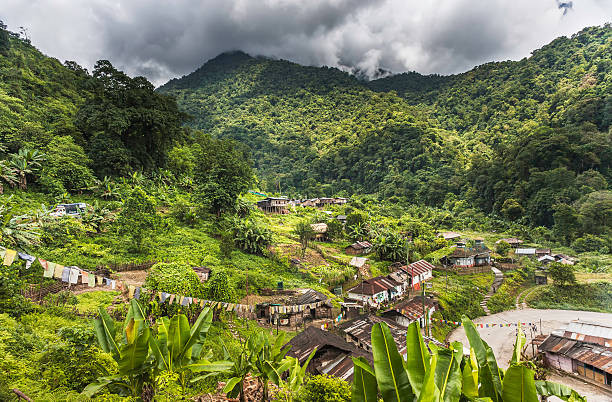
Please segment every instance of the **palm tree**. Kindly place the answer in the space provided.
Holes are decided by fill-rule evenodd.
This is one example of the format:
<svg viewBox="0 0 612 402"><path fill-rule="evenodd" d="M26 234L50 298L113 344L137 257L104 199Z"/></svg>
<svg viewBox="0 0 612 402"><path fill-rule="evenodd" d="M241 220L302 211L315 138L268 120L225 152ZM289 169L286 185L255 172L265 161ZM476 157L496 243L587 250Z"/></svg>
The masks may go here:
<svg viewBox="0 0 612 402"><path fill-rule="evenodd" d="M17 155L13 153L10 162L11 166L17 175L19 183L19 188L23 190L27 190L27 175L35 173L39 169L44 158L44 154L37 150L23 148L18 151Z"/></svg>
<svg viewBox="0 0 612 402"><path fill-rule="evenodd" d="M3 186L3 182L5 182L12 186L16 185L17 177L13 168L9 165L7 161L1 160L0 163L0 194L3 194L4 187Z"/></svg>

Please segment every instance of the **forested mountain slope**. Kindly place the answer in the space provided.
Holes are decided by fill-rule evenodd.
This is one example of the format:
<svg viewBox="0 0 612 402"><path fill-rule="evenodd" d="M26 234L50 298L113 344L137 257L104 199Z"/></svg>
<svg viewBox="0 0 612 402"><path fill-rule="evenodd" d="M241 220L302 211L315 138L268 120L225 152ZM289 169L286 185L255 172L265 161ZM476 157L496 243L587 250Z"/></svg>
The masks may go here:
<svg viewBox="0 0 612 402"><path fill-rule="evenodd" d="M503 214L508 219L526 219L530 224L551 226L556 222L552 215L562 210L572 225L579 225L577 217L587 195L595 192L594 198L605 201L600 207L606 210L611 202L607 187L611 178L612 149L610 131L612 119L612 28L607 25L585 29L569 38L560 37L519 62L488 63L465 73L452 76L425 76L415 73L406 73L369 82L361 81L335 69L304 67L285 61L251 57L241 52L220 55L189 75L162 86L159 90L175 96L181 109L192 115L191 125L221 137L236 139L250 146L263 188L298 195L320 195L345 192L377 193L381 197L396 196L404 201L437 205L462 199L485 211Z"/></svg>
<svg viewBox="0 0 612 402"><path fill-rule="evenodd" d="M79 106L84 102L84 94L80 87L82 76L76 65L69 64L77 69L68 68L55 59L45 56L24 40L20 40L16 34L6 31L0 22L0 143L11 148L16 148L26 143L41 145L47 143L53 135L77 135L74 125L74 118Z"/></svg>
<svg viewBox="0 0 612 402"><path fill-rule="evenodd" d="M482 136L482 141L491 138L500 140L521 134L527 124L535 123L557 127L580 123L587 121L595 124L600 131L607 131L612 121L612 30L607 26L587 28L569 38L561 37L533 52L531 57L515 62L509 61L483 64L465 73L446 77L434 75L424 76L414 72L395 75L369 82L368 87L381 92L395 91L412 104L424 103L434 106L434 113L443 127L463 132L485 130L495 136Z"/></svg>
<svg viewBox="0 0 612 402"><path fill-rule="evenodd" d="M236 139L250 146L260 178L265 179L264 188L316 196L344 191L348 194L359 192L373 193L381 190L381 184L392 182L399 173L414 178L412 183L393 189L392 194L421 198L432 203L441 202L447 191L459 191L454 185L454 172L463 166L458 140L428 120L427 111L413 107L395 94L374 92L364 87L363 83L350 75L333 68L303 67L291 62L252 57L240 52L221 54L190 75L170 82L158 90L175 96L181 109L193 116L189 124L221 137ZM437 172L444 177L437 185L421 185L439 177Z"/></svg>

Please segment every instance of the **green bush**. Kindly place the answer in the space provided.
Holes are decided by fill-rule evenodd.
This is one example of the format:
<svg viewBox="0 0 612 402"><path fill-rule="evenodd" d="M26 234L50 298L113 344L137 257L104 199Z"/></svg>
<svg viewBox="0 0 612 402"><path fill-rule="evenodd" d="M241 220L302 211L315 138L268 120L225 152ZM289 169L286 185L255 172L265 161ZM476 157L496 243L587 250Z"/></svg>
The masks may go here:
<svg viewBox="0 0 612 402"><path fill-rule="evenodd" d="M166 292L174 294L202 298L204 289L197 275L189 265L173 262L171 263L157 263L152 267L145 280L144 287L154 290Z"/></svg>
<svg viewBox="0 0 612 402"><path fill-rule="evenodd" d="M71 136L59 136L53 138L45 150L46 158L43 164L40 179L41 184L50 192L54 194L60 194L66 191L79 191L90 187L94 182L94 175L89 167L91 161L84 152L83 148L75 144Z"/></svg>
<svg viewBox="0 0 612 402"><path fill-rule="evenodd" d="M76 240L80 240L86 235L89 230L80 220L72 217L64 216L65 217L52 218L44 220L41 226L41 238L42 244L48 247L64 247Z"/></svg>
<svg viewBox="0 0 612 402"><path fill-rule="evenodd" d="M572 248L578 252L600 251L602 249L604 253L609 253L609 242L602 238L587 233L584 237L578 238L572 243Z"/></svg>
<svg viewBox="0 0 612 402"><path fill-rule="evenodd" d="M349 383L339 378L326 375L315 375L307 378L305 383L297 399L300 402L347 402L351 401L351 387Z"/></svg>

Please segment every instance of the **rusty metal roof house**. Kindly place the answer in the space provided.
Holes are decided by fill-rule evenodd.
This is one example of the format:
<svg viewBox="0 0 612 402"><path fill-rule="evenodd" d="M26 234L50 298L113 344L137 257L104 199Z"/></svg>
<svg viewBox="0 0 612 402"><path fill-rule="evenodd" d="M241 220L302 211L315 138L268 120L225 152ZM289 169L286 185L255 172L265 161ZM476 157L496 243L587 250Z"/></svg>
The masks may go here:
<svg viewBox="0 0 612 402"><path fill-rule="evenodd" d="M349 342L353 343L360 348L368 352L372 352L371 335L373 326L377 323L383 322L388 325L393 338L401 355L405 357L406 351L406 332L407 328L390 319L373 315L367 315L351 320L340 325L339 328L345 335L345 339Z"/></svg>
<svg viewBox="0 0 612 402"><path fill-rule="evenodd" d="M394 280L385 276L376 277L364 280L363 282L348 290L349 293L355 293L372 296L381 292L387 291L402 284Z"/></svg>
<svg viewBox="0 0 612 402"><path fill-rule="evenodd" d="M566 372L573 373L592 382L612 388L612 327L601 324L578 321L573 321L564 329L555 331L538 346L538 351L544 355L544 360L547 365Z"/></svg>
<svg viewBox="0 0 612 402"><path fill-rule="evenodd" d="M503 238L498 240L494 243L498 244L502 242L503 241L507 243L511 246L513 247L517 247L521 245L523 242L524 241L517 238Z"/></svg>
<svg viewBox="0 0 612 402"><path fill-rule="evenodd" d="M193 270L197 275L202 283L207 281L210 277L211 269L207 267L203 266L201 267L192 267Z"/></svg>
<svg viewBox="0 0 612 402"><path fill-rule="evenodd" d="M345 248L345 252L348 254L354 255L367 254L371 251L372 247L372 244L366 241L358 241L350 245Z"/></svg>
<svg viewBox="0 0 612 402"><path fill-rule="evenodd" d="M406 327L411 323L418 320L422 328L425 324L423 310L423 300L420 295L409 300L401 302L390 309L382 313L383 317L393 320L399 324ZM435 311L436 306L433 300L427 297L425 299L425 315L430 311Z"/></svg>
<svg viewBox="0 0 612 402"><path fill-rule="evenodd" d="M307 327L304 331L292 338L288 345L292 345L288 355L297 358L302 365L316 347L315 354L307 369L308 372L314 374L326 374L335 376L347 381L351 381L353 376L354 368L351 356L356 357L363 357L372 364L373 360L372 354L361 349L343 339L336 334L313 327Z"/></svg>
<svg viewBox="0 0 612 402"><path fill-rule="evenodd" d="M462 235L460 234L462 233L452 232L442 232L437 234L439 237L443 237L445 240L449 240L460 239Z"/></svg>

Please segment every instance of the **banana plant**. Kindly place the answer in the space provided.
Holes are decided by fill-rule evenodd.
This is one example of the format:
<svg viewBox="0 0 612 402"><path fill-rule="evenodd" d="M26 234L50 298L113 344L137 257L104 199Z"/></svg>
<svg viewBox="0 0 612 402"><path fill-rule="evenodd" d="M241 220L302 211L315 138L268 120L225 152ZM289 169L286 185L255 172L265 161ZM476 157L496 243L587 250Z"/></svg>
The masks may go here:
<svg viewBox="0 0 612 402"><path fill-rule="evenodd" d="M191 368L200 363L203 344L212 322L212 311L208 308L204 308L191 328L186 316L182 314L176 315L170 319L166 317L161 317L157 323L157 335L150 338L150 347L155 357L157 370L170 372L179 374L179 380L184 391L186 384L186 375Z"/></svg>
<svg viewBox="0 0 612 402"><path fill-rule="evenodd" d="M253 374L261 383L263 390L263 400L268 400L268 383L271 382L280 386L281 378L281 374L289 368L288 362L284 359L291 346L283 347L285 334L286 333L282 332L271 340L269 335L266 331L262 331L252 336L248 340L248 347L252 352L252 358Z"/></svg>
<svg viewBox="0 0 612 402"><path fill-rule="evenodd" d="M352 396L352 402L376 402L379 394L385 402L421 401L447 402L465 400L474 400L504 402L538 402L540 396L557 396L566 401L585 401L582 397L570 388L550 382L534 381L535 373L531 368L530 363L521 361L521 353L526 341L523 331L519 328L509 368L505 371L499 367L491 348L479 335L474 324L464 315L463 323L470 345L470 355L464 355L461 342L453 342L448 349L429 344L429 350L425 345L417 322L411 324L407 331L407 357L405 361L398 351L389 329L385 323L378 323L373 327L371 336L372 341L374 368L364 358L354 359L354 370Z"/></svg>
<svg viewBox="0 0 612 402"><path fill-rule="evenodd" d="M316 352L316 347L306 360L303 365L300 366L299 359L291 356L286 357L284 365L278 371L283 372L288 370L287 378L281 381L279 385L286 391L278 395L278 398L283 400L286 402L292 402L295 395L298 395L304 383L307 368L312 358Z"/></svg>
<svg viewBox="0 0 612 402"><path fill-rule="evenodd" d="M270 381L280 386L282 380L280 375L291 367L291 361L284 358L290 347L283 348L284 333L276 337L271 341L267 332L263 331L249 337L244 343L240 354L233 359L224 347L224 361L204 362L189 366L192 371L207 372L208 374L194 378L192 382L198 381L211 375L223 374L229 378L222 391L230 398L237 398L241 401L245 401L244 390L244 381L248 374L257 377L263 388L263 400L268 400L268 385Z"/></svg>
<svg viewBox="0 0 612 402"><path fill-rule="evenodd" d="M118 373L113 375L107 371L104 376L98 378L96 382L89 384L82 393L90 397L108 387L119 389L123 395L138 397L142 395L143 387L150 379L153 363L149 353L149 343L151 331L144 318L143 310L136 300L132 300L121 333L121 340L117 342L117 329L114 322L102 306L99 310L100 318L95 320L94 326L97 338L101 348L106 352L111 354L112 358L117 362Z"/></svg>

